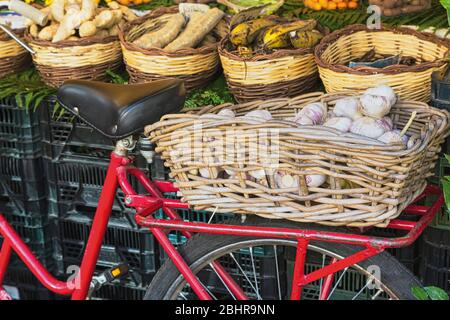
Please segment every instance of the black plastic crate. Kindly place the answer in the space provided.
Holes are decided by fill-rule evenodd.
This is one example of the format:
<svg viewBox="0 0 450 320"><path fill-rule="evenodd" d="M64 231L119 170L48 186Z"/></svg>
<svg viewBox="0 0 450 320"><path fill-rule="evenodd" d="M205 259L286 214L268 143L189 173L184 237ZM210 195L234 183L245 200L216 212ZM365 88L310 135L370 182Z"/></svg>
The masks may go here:
<svg viewBox="0 0 450 320"><path fill-rule="evenodd" d="M92 300L143 300L146 291L146 287L135 286L130 284L112 283L113 284L108 284L102 287L97 291L93 293Z"/></svg>
<svg viewBox="0 0 450 320"><path fill-rule="evenodd" d="M48 181L48 193L50 215L57 217L62 217L76 213L80 213L92 218L98 203L105 179L109 162L100 158L93 156L66 156L62 159L55 161L45 160L45 170ZM125 196L123 192L119 187L115 197L112 216L118 218L126 218L131 224L134 219L132 218L135 213L135 209L125 206ZM141 191L141 188L135 180L130 179L137 192Z"/></svg>
<svg viewBox="0 0 450 320"><path fill-rule="evenodd" d="M25 266L21 266L16 268L8 268L4 281L4 285L8 292L12 295L13 299L26 300L47 300L52 299L56 296L52 292L43 286L31 272Z"/></svg>
<svg viewBox="0 0 450 320"><path fill-rule="evenodd" d="M420 270L420 275L425 285L432 285L440 287L450 293L450 231L438 229L430 227L424 232L423 239L423 245L422 260Z"/></svg>
<svg viewBox="0 0 450 320"><path fill-rule="evenodd" d="M102 270L123 263L127 263L130 268L130 273L126 280L135 284L149 284L160 265L157 258L159 253L158 247L155 243L153 235L147 230L143 229L135 229L121 221L111 220L107 229L97 264L97 270ZM59 220L59 243L60 259L63 263L64 269L71 265L79 265L83 256L88 238L91 225L91 221L80 216L72 216L69 218Z"/></svg>
<svg viewBox="0 0 450 320"><path fill-rule="evenodd" d="M20 158L34 158L40 156L42 153L41 136L40 129L39 114L30 110L18 107L14 96L0 101L0 154Z"/></svg>

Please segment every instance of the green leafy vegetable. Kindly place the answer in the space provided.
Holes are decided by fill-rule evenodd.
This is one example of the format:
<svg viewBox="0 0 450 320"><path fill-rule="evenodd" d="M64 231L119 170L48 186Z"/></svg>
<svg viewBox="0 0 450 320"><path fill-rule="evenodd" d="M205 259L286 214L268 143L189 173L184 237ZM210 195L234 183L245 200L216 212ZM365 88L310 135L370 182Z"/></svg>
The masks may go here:
<svg viewBox="0 0 450 320"><path fill-rule="evenodd" d="M416 286L411 288L411 293L415 296L417 300L449 300L449 297L447 293L442 289L434 286L422 287L421 287Z"/></svg>
<svg viewBox="0 0 450 320"><path fill-rule="evenodd" d="M222 76L204 88L195 90L188 95L185 104L185 108L193 108L205 106L210 105L217 105L225 103L234 103L234 100L227 87L225 80L223 76Z"/></svg>
<svg viewBox="0 0 450 320"><path fill-rule="evenodd" d="M106 73L110 78L110 82L117 84L128 84L129 78L128 74L126 73L122 73L120 74L108 69L106 72Z"/></svg>

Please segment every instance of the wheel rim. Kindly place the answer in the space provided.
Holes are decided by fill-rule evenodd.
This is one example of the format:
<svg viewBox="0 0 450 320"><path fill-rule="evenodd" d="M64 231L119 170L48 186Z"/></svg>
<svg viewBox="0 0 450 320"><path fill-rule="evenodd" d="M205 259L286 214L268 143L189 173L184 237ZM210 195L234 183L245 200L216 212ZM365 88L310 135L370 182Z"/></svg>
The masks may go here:
<svg viewBox="0 0 450 320"><path fill-rule="evenodd" d="M290 259L297 246L297 242L283 239L253 239L238 242L225 246L210 252L191 264L191 268L204 287L213 299L235 299L232 294L211 266L211 262L216 261L220 262L250 299L284 299L289 298L293 266L295 255ZM354 265L335 274L327 299L399 299L381 280L372 278L370 272L359 265ZM326 249L310 244L308 248L307 259L305 266L305 273L309 273L326 265L334 258L339 260L343 257ZM181 275L171 284L164 298L173 300L178 299L187 300L197 298ZM317 299L324 287L324 279L320 279L304 287L301 299ZM267 271L268 269L272 270L268 276ZM270 293L272 287L274 292Z"/></svg>

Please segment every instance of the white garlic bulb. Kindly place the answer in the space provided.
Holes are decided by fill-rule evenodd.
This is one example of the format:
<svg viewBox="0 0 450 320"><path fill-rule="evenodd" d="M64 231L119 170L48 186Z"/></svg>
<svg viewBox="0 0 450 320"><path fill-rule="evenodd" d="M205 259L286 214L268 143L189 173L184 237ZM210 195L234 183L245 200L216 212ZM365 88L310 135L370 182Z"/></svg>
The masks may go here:
<svg viewBox="0 0 450 320"><path fill-rule="evenodd" d="M365 94L360 97L360 111L363 115L379 119L386 115L390 112L391 106L387 98L383 96L375 95Z"/></svg>
<svg viewBox="0 0 450 320"><path fill-rule="evenodd" d="M199 171L200 175L204 178L213 179L217 178L219 173L217 169L214 167L206 168L208 167L202 167L204 168L200 168Z"/></svg>
<svg viewBox="0 0 450 320"><path fill-rule="evenodd" d="M266 110L253 110L244 115L245 118L258 118L263 120L266 121L272 120L272 116L270 112Z"/></svg>
<svg viewBox="0 0 450 320"><path fill-rule="evenodd" d="M266 175L264 169L259 169L257 170L249 171L249 175L254 178L258 180L265 178Z"/></svg>
<svg viewBox="0 0 450 320"><path fill-rule="evenodd" d="M371 138L376 139L382 135L385 131L383 127L378 123L377 123L376 119L369 117L362 117L353 122L349 132Z"/></svg>
<svg viewBox="0 0 450 320"><path fill-rule="evenodd" d="M391 118L387 116L384 117L376 120L379 125L383 127L386 132L388 131L392 131L393 129L393 123Z"/></svg>
<svg viewBox="0 0 450 320"><path fill-rule="evenodd" d="M298 178L295 176L281 172L276 172L274 176L274 179L276 184L278 188L294 188L298 187L299 183L298 182Z"/></svg>
<svg viewBox="0 0 450 320"><path fill-rule="evenodd" d="M313 120L307 116L306 115L302 115L302 116L295 117L293 121L298 124L301 125L313 125L315 124Z"/></svg>
<svg viewBox="0 0 450 320"><path fill-rule="evenodd" d="M349 98L345 98L337 100L335 106L333 110L333 113L338 117L347 117L353 120L355 120L363 116L359 111L359 105L360 103L358 98L354 97L347 97Z"/></svg>
<svg viewBox="0 0 450 320"><path fill-rule="evenodd" d="M328 120L324 123L324 126L334 128L340 131L345 132L349 132L352 125L352 121L350 118L344 117L335 117Z"/></svg>
<svg viewBox="0 0 450 320"><path fill-rule="evenodd" d="M231 118L234 118L235 116L235 112L230 109L225 108L225 109L220 110L217 115L223 116Z"/></svg>
<svg viewBox="0 0 450 320"><path fill-rule="evenodd" d="M394 131L389 131L387 132L386 132L377 139L378 140L384 143L389 144L399 143L403 143L403 140L400 134Z"/></svg>
<svg viewBox="0 0 450 320"><path fill-rule="evenodd" d="M326 180L326 176L324 175L319 174L315 174L313 175L306 175L305 178L307 186L312 187L318 187L322 185Z"/></svg>
<svg viewBox="0 0 450 320"><path fill-rule="evenodd" d="M327 112L327 108L326 107L323 103L319 102L314 102L316 103L311 103L302 108L296 116L295 119L300 118L306 116L311 119L314 125L321 124L322 124L326 117Z"/></svg>
<svg viewBox="0 0 450 320"><path fill-rule="evenodd" d="M379 85L375 87L367 89L364 93L366 94L378 96L383 96L388 99L391 108L396 103L397 99L397 97L394 91L390 86L384 85Z"/></svg>

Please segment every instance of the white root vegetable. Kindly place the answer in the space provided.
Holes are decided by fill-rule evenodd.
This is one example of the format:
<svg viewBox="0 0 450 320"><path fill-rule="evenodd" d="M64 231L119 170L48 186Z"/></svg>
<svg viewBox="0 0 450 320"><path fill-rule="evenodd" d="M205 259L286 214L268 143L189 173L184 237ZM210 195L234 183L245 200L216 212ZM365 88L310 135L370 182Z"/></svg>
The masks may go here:
<svg viewBox="0 0 450 320"><path fill-rule="evenodd" d="M391 108L391 105L387 97L383 96L377 95L364 94L364 95L360 97L360 111L363 115L379 119L383 117L389 113Z"/></svg>
<svg viewBox="0 0 450 320"><path fill-rule="evenodd" d="M29 26L29 32L31 36L35 38L38 37L39 31L38 26L34 23Z"/></svg>
<svg viewBox="0 0 450 320"><path fill-rule="evenodd" d="M350 118L344 117L335 117L328 120L324 123L324 126L337 129L338 130L344 132L349 132L352 125L352 121Z"/></svg>
<svg viewBox="0 0 450 320"><path fill-rule="evenodd" d="M197 46L202 40L220 21L224 17L224 12L217 8L212 8L203 14L192 13L188 24L184 31L172 42L164 48L167 50L178 50L184 48L193 48Z"/></svg>
<svg viewBox="0 0 450 320"><path fill-rule="evenodd" d="M378 96L383 96L387 98L391 107L395 104L397 100L397 96L392 88L386 85L379 85L379 86L372 88L366 89L365 94L373 95Z"/></svg>
<svg viewBox="0 0 450 320"><path fill-rule="evenodd" d="M376 120L378 124L384 128L385 132L394 130L393 129L393 123L391 118L387 116L384 117Z"/></svg>
<svg viewBox="0 0 450 320"><path fill-rule="evenodd" d="M333 110L333 113L338 117L347 117L353 120L355 120L362 117L363 116L359 111L359 105L360 103L358 98L354 97L348 97L350 98L345 98L337 100L335 106Z"/></svg>
<svg viewBox="0 0 450 320"><path fill-rule="evenodd" d="M386 132L377 139L378 140L384 143L389 144L400 143L404 143L400 133L393 131L390 131Z"/></svg>
<svg viewBox="0 0 450 320"><path fill-rule="evenodd" d="M124 17L127 21L132 21L137 18L136 14L129 8L126 6L121 5L115 1L112 1L108 3L108 7L112 9L117 9L121 10Z"/></svg>
<svg viewBox="0 0 450 320"><path fill-rule="evenodd" d="M235 116L235 112L230 109L221 109L223 110L219 111L217 115L224 116L231 118L234 118Z"/></svg>
<svg viewBox="0 0 450 320"><path fill-rule="evenodd" d="M51 41L53 38L59 27L59 24L56 23L49 26L45 27L39 32L38 37L38 38L42 40Z"/></svg>
<svg viewBox="0 0 450 320"><path fill-rule="evenodd" d="M353 122L353 123L350 129L350 132L367 137L375 139L379 138L385 131L383 127L378 123L377 123L376 119L369 117L362 117Z"/></svg>
<svg viewBox="0 0 450 320"><path fill-rule="evenodd" d="M133 42L135 44L142 48L146 49L151 48L162 48L175 39L183 27L185 23L185 18L180 14L174 14L163 27L158 30L151 32L145 34Z"/></svg>
<svg viewBox="0 0 450 320"><path fill-rule="evenodd" d="M79 27L80 26L82 22L80 18L80 11L79 11L75 9L70 9L66 14L61 22L61 23L52 40L53 43L58 42L66 39L71 36L75 34L75 29Z"/></svg>
<svg viewBox="0 0 450 320"><path fill-rule="evenodd" d="M108 29L112 27L120 22L122 18L122 11L118 10L103 10L95 17L94 22L96 27L99 28Z"/></svg>
<svg viewBox="0 0 450 320"><path fill-rule="evenodd" d="M314 102L316 103L311 103L307 105L295 116L295 123L297 119L301 117L306 116L311 119L314 125L321 124L322 124L326 117L327 112L327 108L326 107L323 103L319 102Z"/></svg>
<svg viewBox="0 0 450 320"><path fill-rule="evenodd" d="M249 112L242 117L247 118L257 118L261 120L267 121L272 120L272 116L269 111L265 110L254 110Z"/></svg>
<svg viewBox="0 0 450 320"><path fill-rule="evenodd" d="M63 19L65 14L64 11L65 4L65 0L53 0L53 1L50 7L51 7L51 13L53 20L60 22L62 22Z"/></svg>
<svg viewBox="0 0 450 320"><path fill-rule="evenodd" d="M81 22L85 22L90 20L94 18L96 13L97 6L97 2L94 0L82 0L82 7L80 13L80 18Z"/></svg>
<svg viewBox="0 0 450 320"><path fill-rule="evenodd" d="M84 22L80 25L79 32L80 37L89 37L95 35L97 31L97 28L94 22L92 21L87 21L85 22Z"/></svg>

